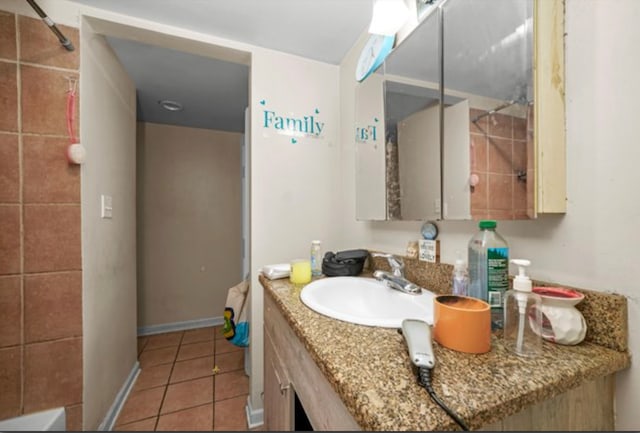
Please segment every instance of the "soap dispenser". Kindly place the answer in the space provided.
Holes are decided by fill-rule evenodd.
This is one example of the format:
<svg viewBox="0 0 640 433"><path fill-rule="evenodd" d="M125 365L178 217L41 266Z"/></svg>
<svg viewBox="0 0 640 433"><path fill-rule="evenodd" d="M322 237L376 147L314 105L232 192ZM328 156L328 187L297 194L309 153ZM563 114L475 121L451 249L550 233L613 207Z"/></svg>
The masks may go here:
<svg viewBox="0 0 640 433"><path fill-rule="evenodd" d="M520 356L531 357L538 356L542 350L542 340L540 335L534 331L541 328L542 320L541 306L542 300L538 294L532 292L532 282L526 274L526 268L531 264L529 260L519 259L514 259L510 261L519 267L518 275L514 278L513 289L506 293L504 308L504 339L507 349Z"/></svg>

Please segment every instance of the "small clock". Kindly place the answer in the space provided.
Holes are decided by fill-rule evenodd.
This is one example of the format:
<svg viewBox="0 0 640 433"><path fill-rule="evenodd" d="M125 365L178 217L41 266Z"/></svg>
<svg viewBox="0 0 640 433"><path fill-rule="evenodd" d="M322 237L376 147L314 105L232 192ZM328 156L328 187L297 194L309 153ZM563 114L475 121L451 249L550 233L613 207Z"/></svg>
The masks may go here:
<svg viewBox="0 0 640 433"><path fill-rule="evenodd" d="M362 81L366 78L380 66L388 55L392 50L395 39L395 35L387 36L374 34L370 36L361 53L356 68L355 77L358 82Z"/></svg>
<svg viewBox="0 0 640 433"><path fill-rule="evenodd" d="M422 225L421 229L421 233L424 239L431 240L437 239L436 238L438 234L438 229L435 223L431 221L427 221Z"/></svg>

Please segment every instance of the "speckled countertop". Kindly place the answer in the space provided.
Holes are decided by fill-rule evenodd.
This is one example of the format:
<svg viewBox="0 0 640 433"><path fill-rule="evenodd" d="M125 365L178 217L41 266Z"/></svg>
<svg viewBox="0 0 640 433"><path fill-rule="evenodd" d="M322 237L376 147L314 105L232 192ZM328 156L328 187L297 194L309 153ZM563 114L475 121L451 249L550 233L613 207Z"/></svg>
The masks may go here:
<svg viewBox="0 0 640 433"><path fill-rule="evenodd" d="M271 297L279 307L283 315L353 416L363 430L454 430L459 428L416 382L403 337L396 330L356 325L326 317L306 307L300 300L301 288L291 285L287 279L270 280L260 275L260 281L265 289L265 296ZM622 370L630 365L630 358L627 352L614 350L585 341L577 346L562 346L544 342L544 355L529 361L507 352L500 338L493 336L491 352L480 355L466 354L447 349L433 342L437 365L433 373L433 384L437 394L464 419L471 429L476 429L517 412L527 406L555 396L584 382Z"/></svg>

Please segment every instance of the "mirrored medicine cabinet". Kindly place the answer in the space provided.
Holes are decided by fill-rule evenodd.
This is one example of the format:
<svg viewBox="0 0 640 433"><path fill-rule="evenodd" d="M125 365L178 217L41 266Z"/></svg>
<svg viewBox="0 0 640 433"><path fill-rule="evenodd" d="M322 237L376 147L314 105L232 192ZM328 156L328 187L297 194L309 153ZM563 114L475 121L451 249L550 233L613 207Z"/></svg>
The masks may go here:
<svg viewBox="0 0 640 433"><path fill-rule="evenodd" d="M565 211L563 24L563 2L559 0L445 0L436 5L393 50L378 70L356 86L356 215L358 220L396 220L419 221L434 219L463 220L488 218L502 220L535 218L539 213L560 213Z"/></svg>

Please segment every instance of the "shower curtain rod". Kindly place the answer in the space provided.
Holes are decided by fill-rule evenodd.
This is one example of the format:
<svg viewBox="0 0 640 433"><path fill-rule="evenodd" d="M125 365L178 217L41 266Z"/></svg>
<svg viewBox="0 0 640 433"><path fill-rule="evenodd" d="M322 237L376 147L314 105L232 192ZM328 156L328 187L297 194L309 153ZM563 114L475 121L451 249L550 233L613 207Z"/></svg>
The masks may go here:
<svg viewBox="0 0 640 433"><path fill-rule="evenodd" d="M491 110L489 110L477 116L471 120L474 123L478 121L480 119L500 111L518 103L522 103L520 99L516 100L512 100L505 103ZM525 101L527 105L531 105L533 101L526 101L526 98Z"/></svg>
<svg viewBox="0 0 640 433"><path fill-rule="evenodd" d="M27 0L27 1L40 17L58 38L61 44L69 51L73 51L74 47L71 41L63 35L56 25L36 3L35 0Z"/></svg>

